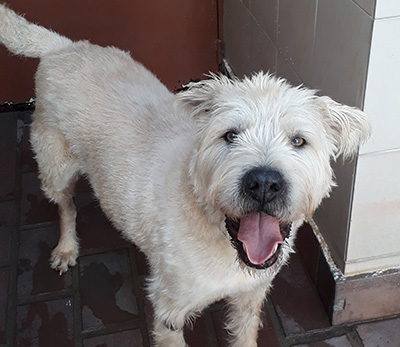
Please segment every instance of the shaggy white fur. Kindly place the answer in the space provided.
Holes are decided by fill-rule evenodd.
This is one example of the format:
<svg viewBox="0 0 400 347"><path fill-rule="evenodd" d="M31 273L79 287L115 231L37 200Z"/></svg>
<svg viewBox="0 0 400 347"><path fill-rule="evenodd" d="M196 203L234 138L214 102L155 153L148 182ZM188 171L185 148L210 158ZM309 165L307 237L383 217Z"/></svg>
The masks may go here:
<svg viewBox="0 0 400 347"><path fill-rule="evenodd" d="M185 323L212 302L225 297L232 309L227 321L232 347L256 346L260 308L273 279L291 252L296 232L305 218L310 217L334 184L330 160L342 154L348 158L357 152L359 143L369 135L368 120L360 110L339 104L327 97L317 97L314 91L301 87L294 88L283 80L263 73L241 80L231 80L223 76L214 76L209 80L192 84L186 91L173 95L144 67L130 58L129 54L112 47L104 48L85 42L75 42L27 21L0 4L0 41L16 54L41 58L36 77L36 109L33 117L31 141L38 163L43 190L47 197L58 204L60 212L60 240L51 257L51 266L62 274L76 264L79 248L75 227L74 184L79 175L87 176L105 213L124 236L139 246L147 256L151 269L147 292L155 309L154 335L157 346L185 346L182 330Z"/></svg>

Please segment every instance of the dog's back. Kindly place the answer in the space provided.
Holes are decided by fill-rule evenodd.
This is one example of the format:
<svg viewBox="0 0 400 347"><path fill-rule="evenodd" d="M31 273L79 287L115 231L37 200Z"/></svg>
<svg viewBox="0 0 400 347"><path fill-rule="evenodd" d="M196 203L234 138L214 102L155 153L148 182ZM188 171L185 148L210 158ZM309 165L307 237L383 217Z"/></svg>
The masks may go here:
<svg viewBox="0 0 400 347"><path fill-rule="evenodd" d="M133 60L128 53L113 47L101 47L85 41L74 42L69 39L47 29L29 22L0 3L0 40L12 53L28 57L39 57L40 61L36 77L36 109L33 116L31 143L38 163L43 190L47 197L58 203L66 191L72 196L73 182L79 173L88 177L106 213L121 230L128 229L125 223L134 219L125 215L131 212L132 196L140 196L135 187L143 188L143 183L135 181L136 185L128 186L132 181L125 178L135 172L138 180L147 178L148 172L165 172L161 166L171 158L166 154L171 147L168 143L182 133L187 124L170 120L177 115L173 109L173 94L149 71L141 64Z"/></svg>

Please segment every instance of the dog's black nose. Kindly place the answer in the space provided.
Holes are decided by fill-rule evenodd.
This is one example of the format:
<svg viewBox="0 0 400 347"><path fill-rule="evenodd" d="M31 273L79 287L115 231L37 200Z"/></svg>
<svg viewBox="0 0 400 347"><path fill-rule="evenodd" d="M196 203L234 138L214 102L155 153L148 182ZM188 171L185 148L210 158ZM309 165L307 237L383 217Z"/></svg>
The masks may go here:
<svg viewBox="0 0 400 347"><path fill-rule="evenodd" d="M267 203L272 201L280 195L283 190L284 186L284 180L281 174L277 171L264 168L254 168L245 174L243 181L243 187L246 193L255 200L263 204Z"/></svg>

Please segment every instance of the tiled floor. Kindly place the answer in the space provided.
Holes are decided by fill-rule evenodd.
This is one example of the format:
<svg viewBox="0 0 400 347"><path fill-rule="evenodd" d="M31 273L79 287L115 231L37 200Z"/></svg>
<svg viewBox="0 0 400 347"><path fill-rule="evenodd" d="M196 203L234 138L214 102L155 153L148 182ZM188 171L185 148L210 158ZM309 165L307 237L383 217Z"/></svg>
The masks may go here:
<svg viewBox="0 0 400 347"><path fill-rule="evenodd" d="M57 243L58 235L57 208L46 201L40 191L35 162L29 149L29 133L30 111L0 113L0 346L38 346L42 347L81 346L88 347L119 346L150 346L151 307L142 288L147 269L144 257L134 246L123 240L104 217L87 184L83 181L79 184L76 202L78 208L77 227L81 240L81 254L78 265L61 277L49 267L48 261L51 250ZM275 281L275 286L265 306L263 317L264 327L259 334L259 346L337 346L400 347L400 317L367 323L332 327L316 292L304 270L299 255L294 255ZM190 346L227 346L225 341L226 333L223 329L224 303L219 301L211 307L196 321L193 330L186 329L186 337Z"/></svg>

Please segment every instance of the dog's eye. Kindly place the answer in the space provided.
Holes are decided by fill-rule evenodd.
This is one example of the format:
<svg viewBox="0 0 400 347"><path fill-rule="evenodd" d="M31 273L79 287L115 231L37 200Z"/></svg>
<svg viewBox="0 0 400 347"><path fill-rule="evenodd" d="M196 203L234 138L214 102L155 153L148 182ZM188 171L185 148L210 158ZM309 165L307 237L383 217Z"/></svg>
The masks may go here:
<svg viewBox="0 0 400 347"><path fill-rule="evenodd" d="M297 147L301 147L305 145L306 144L306 140L303 138L299 136L296 136L292 138L291 142L293 146Z"/></svg>
<svg viewBox="0 0 400 347"><path fill-rule="evenodd" d="M226 132L224 136L224 140L228 143L233 143L236 139L238 135L237 132L233 131L230 131Z"/></svg>

